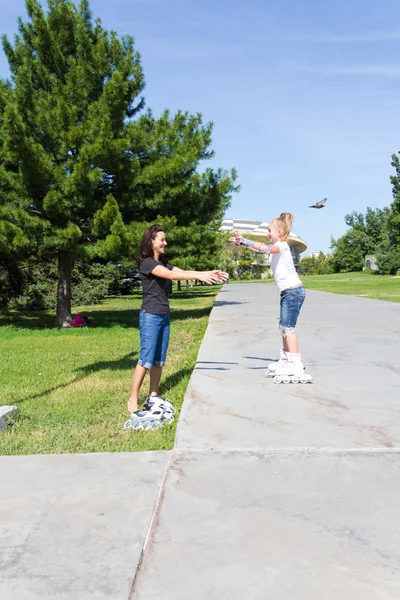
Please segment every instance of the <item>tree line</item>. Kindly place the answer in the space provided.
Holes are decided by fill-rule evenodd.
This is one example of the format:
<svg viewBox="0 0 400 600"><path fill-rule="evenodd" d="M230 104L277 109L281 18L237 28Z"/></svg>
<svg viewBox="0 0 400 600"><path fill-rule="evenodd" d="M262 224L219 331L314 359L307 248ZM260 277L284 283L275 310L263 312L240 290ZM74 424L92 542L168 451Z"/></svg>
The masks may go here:
<svg viewBox="0 0 400 600"><path fill-rule="evenodd" d="M99 19L94 19L87 0L83 0L77 5L71 0L48 0L46 11L37 0L26 0L27 20L18 19L18 31L13 42L3 35L2 41L10 71L9 79L0 80L0 308L15 307L55 309L58 326L68 326L71 321L71 297L75 304L95 303L108 294L130 291L128 283L134 281L133 262L142 233L148 224L157 222L167 230L169 243L168 258L183 268L208 269L218 264L237 278L258 278L265 269L264 261L248 251L226 246L226 236L219 232L221 221L234 193L238 191L236 170L204 168L205 162L213 158L212 141L213 123L203 123L202 115L179 110L174 115L166 109L157 119L144 102L145 80L140 55L131 36L120 36L115 32L106 30ZM353 212L345 216L347 231L341 238L331 240L332 255L302 258L301 268L304 273L324 273L362 270L367 254L374 255L381 273L395 273L400 266L400 165L398 156L393 154L392 163L397 175L392 176L393 203L382 209L367 208L366 214Z"/></svg>
<svg viewBox="0 0 400 600"><path fill-rule="evenodd" d="M223 242L218 228L233 195L238 190L236 170L203 168L204 161L212 159L212 123L203 123L202 115L182 111L172 114L166 109L158 119L144 104L145 80L140 57L132 36L120 36L115 32L106 30L99 19L94 19L87 0L82 0L77 6L72 0L49 0L46 11L37 0L26 0L27 20L18 19L18 31L13 42L3 35L2 41L11 74L9 79L0 81L0 304L5 308L11 302L25 297L36 305L53 294L57 324L65 327L71 323L71 290L84 288L89 276L104 291L106 285L113 287L122 265L132 263L143 230L150 223L157 222L166 228L171 242L170 261L177 260L182 268L209 269L218 262Z"/></svg>
<svg viewBox="0 0 400 600"><path fill-rule="evenodd" d="M337 239L331 238L331 254L327 256L321 252L318 256L304 257L301 261L301 271L305 274L319 274L341 272L354 272L364 270L366 256L370 255L374 257L380 274L395 274L400 267L400 166L399 155L393 154L391 163L395 170L395 175L391 175L393 202L387 207L375 209L368 207L365 213L353 212L345 215L345 222L348 228L345 234Z"/></svg>

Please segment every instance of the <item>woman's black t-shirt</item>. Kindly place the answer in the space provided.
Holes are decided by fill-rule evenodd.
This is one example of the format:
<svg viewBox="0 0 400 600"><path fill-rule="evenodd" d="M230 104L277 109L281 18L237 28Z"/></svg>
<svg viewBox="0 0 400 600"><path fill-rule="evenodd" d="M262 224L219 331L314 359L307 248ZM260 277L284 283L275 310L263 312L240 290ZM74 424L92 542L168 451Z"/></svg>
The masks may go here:
<svg viewBox="0 0 400 600"><path fill-rule="evenodd" d="M172 281L170 280L155 276L150 272L158 265L164 266L170 270L174 269L172 264L165 265L159 261L157 261L153 258L149 257L142 260L139 267L140 278L142 283L143 299L141 309L149 313L160 315L166 315L170 310L168 298L172 291Z"/></svg>

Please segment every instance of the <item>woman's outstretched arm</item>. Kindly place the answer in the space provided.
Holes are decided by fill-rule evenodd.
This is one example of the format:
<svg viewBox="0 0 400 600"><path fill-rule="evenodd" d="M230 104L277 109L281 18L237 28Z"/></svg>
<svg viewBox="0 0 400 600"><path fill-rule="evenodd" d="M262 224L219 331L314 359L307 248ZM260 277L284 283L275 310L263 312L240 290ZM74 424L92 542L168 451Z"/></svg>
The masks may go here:
<svg viewBox="0 0 400 600"><path fill-rule="evenodd" d="M154 276L176 281L189 280L199 280L205 283L210 284L226 281L229 277L228 273L219 270L207 271L183 270L175 267L171 270L161 265L158 265L151 271Z"/></svg>

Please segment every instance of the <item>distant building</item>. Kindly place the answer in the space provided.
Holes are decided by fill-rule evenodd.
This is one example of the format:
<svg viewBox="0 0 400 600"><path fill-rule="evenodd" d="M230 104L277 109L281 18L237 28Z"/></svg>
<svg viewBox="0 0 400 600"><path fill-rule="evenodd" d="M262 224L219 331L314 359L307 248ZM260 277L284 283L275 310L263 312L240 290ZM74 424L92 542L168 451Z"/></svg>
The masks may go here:
<svg viewBox="0 0 400 600"><path fill-rule="evenodd" d="M332 256L331 255L330 253L326 253L321 251L322 252L314 252L309 254L308 253L306 257L301 257L304 258L311 258L313 257L318 258L321 254L326 257Z"/></svg>
<svg viewBox="0 0 400 600"><path fill-rule="evenodd" d="M248 233L252 234L254 236L259 236L263 238L263 241L269 242L268 231L268 222L262 222L245 219L223 219L220 230L225 232L236 231L243 234ZM295 265L298 265L300 258L300 253L304 252L307 248L306 242L293 232L291 232L288 241L289 246L290 246ZM268 258L266 264L270 264Z"/></svg>

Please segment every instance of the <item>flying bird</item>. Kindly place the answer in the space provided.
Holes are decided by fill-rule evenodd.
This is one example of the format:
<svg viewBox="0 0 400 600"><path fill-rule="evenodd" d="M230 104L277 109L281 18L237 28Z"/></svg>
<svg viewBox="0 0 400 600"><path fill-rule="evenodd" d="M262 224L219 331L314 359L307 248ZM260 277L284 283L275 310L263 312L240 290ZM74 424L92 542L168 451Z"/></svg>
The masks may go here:
<svg viewBox="0 0 400 600"><path fill-rule="evenodd" d="M309 206L309 208L315 208L317 209L324 208L325 203L327 200L327 198L325 198L314 204L316 205Z"/></svg>

